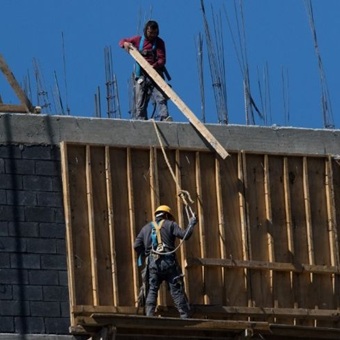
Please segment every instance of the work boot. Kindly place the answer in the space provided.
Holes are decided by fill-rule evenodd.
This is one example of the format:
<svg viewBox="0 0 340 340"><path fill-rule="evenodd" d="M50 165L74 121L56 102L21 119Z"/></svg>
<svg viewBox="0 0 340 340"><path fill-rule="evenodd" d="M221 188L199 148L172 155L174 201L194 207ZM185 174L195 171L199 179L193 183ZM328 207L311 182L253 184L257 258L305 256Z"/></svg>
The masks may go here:
<svg viewBox="0 0 340 340"><path fill-rule="evenodd" d="M165 118L164 121L171 122L173 121L173 118L170 116L169 116Z"/></svg>

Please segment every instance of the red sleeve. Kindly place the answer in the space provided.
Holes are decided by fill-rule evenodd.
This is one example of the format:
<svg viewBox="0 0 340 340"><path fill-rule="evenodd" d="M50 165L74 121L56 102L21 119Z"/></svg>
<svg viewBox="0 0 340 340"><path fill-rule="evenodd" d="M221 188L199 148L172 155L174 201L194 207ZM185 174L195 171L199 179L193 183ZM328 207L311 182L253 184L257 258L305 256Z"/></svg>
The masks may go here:
<svg viewBox="0 0 340 340"><path fill-rule="evenodd" d="M130 38L124 38L119 41L119 45L122 49L124 46L123 47L124 42L126 42L133 43L131 44L137 48L139 48L139 44L140 42L141 36L134 36Z"/></svg>

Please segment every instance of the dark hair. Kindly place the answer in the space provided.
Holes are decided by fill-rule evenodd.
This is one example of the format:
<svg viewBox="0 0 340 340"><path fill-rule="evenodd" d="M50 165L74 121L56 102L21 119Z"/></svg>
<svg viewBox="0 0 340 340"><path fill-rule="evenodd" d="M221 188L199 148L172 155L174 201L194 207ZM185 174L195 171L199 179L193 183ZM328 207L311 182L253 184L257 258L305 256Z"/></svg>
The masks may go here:
<svg viewBox="0 0 340 340"><path fill-rule="evenodd" d="M146 36L146 32L149 27L152 30L156 30L157 32L157 36L159 33L159 26L157 22L153 20L150 20L145 24L144 29L143 31L145 36Z"/></svg>

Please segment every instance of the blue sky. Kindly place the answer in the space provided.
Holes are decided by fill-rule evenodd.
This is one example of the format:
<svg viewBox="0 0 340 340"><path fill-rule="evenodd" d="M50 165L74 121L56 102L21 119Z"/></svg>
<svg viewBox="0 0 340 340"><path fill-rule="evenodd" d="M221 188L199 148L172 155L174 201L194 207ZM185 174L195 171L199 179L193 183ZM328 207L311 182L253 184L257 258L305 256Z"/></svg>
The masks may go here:
<svg viewBox="0 0 340 340"><path fill-rule="evenodd" d="M120 38L135 35L146 20L151 18L158 21L160 26L160 36L165 40L167 48L167 66L172 77L171 86L194 113L201 119L201 102L198 72L196 41L199 33L205 35L200 0L127 0L123 1L103 0L1 0L2 16L1 53L19 82L23 85L30 83L32 104L37 104L36 83L34 73L33 60L37 61L44 90L48 92L52 113L56 114L53 101L57 77L64 108L68 105L72 116L94 116L94 97L99 86L101 95L102 118L106 116L104 47L110 47L112 51L113 71L117 78L122 118L129 120L128 81L133 69L133 59L117 45ZM255 113L255 124L317 128L324 128L324 122L321 104L321 88L320 75L305 0L243 0L244 28L251 92L256 104L267 119L261 119ZM213 22L222 24L223 39L228 118L230 124L246 124L244 104L243 78L238 57L240 40L237 35L237 17L240 21L240 0L204 0L209 27L213 30ZM338 44L340 33L340 0L312 0L314 19L319 49L328 88L332 116L330 117L336 128L340 127L340 117L338 113L340 106L340 51ZM206 123L217 123L218 119L209 67L206 40L203 44L205 105ZM2 74L0 75L0 94L4 103L19 103ZM170 111L175 121L185 122L187 118L170 103Z"/></svg>

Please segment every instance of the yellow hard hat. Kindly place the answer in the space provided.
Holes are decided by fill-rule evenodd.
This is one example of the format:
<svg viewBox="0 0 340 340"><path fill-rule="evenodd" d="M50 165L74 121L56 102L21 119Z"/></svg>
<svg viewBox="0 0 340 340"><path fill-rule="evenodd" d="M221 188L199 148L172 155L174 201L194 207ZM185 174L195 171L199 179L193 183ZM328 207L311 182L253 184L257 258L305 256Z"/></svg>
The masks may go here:
<svg viewBox="0 0 340 340"><path fill-rule="evenodd" d="M160 205L155 211L154 215L155 213L155 215L160 212L164 212L167 213L173 217L171 218L174 218L171 212L171 208L169 206L165 205Z"/></svg>

